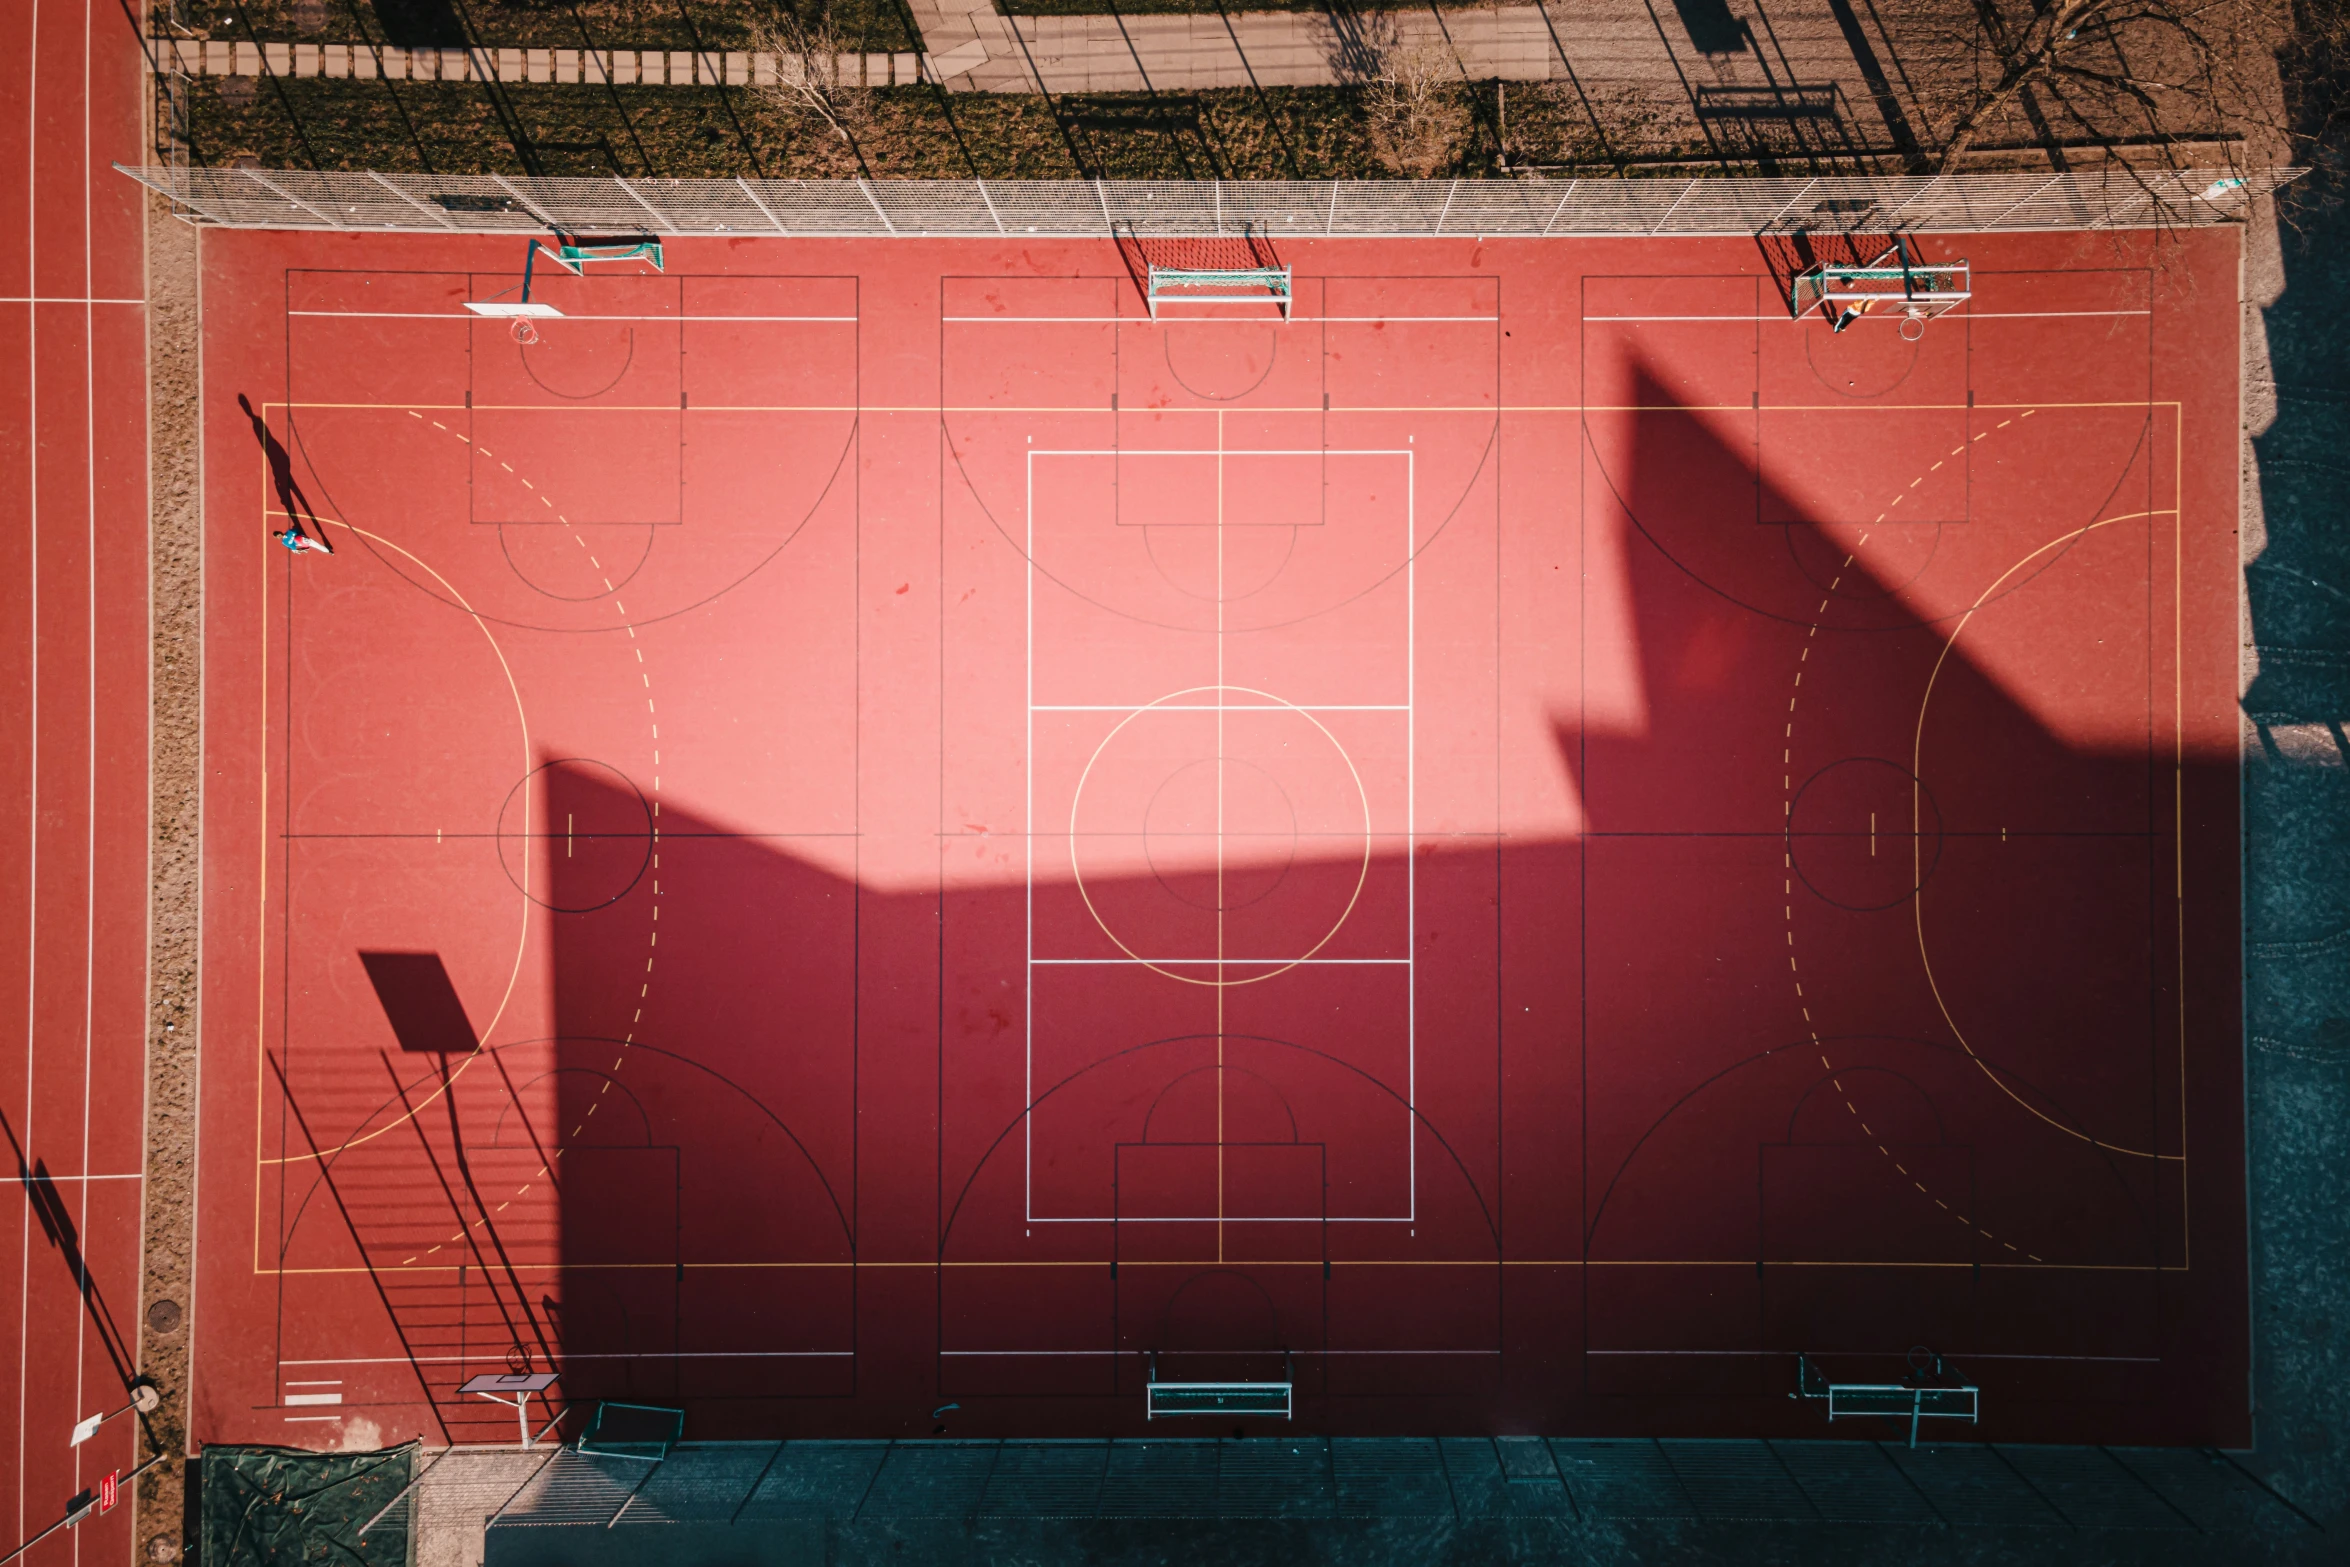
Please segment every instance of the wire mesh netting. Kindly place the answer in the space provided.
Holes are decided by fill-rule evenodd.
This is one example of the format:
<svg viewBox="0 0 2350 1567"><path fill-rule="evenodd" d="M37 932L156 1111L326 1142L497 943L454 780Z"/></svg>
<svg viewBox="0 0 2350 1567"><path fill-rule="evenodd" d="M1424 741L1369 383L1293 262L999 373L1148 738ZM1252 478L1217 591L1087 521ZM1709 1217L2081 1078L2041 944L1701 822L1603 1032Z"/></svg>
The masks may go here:
<svg viewBox="0 0 2350 1567"><path fill-rule="evenodd" d="M2242 220L2249 206L2300 172L2284 168L2241 175L2222 169L1957 174L1889 177L1371 181L820 181L769 179L529 178L117 165L126 174L168 197L190 221L221 227L383 231L489 232L554 229L574 234L1121 237L1144 240L1236 236L1490 237L1849 233L1861 219L1887 230L1948 233L2194 226Z"/></svg>

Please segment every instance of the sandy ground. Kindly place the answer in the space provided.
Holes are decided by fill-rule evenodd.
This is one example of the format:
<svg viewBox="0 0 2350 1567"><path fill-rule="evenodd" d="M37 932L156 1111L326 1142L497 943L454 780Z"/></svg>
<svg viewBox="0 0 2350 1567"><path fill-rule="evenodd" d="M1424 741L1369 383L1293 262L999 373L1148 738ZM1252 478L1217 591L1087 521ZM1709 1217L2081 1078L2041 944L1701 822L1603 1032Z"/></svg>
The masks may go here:
<svg viewBox="0 0 2350 1567"><path fill-rule="evenodd" d="M183 1399L167 1395L187 1387L192 1265L200 900L201 660L200 230L172 217L160 198L150 198L147 227L147 286L149 335L151 700L150 933L144 1256L139 1306L140 1364L168 1393L153 1421L156 1436L172 1451L188 1451ZM139 1485L137 1530L150 1561L170 1561L184 1548L184 1475L178 1464L152 1469Z"/></svg>

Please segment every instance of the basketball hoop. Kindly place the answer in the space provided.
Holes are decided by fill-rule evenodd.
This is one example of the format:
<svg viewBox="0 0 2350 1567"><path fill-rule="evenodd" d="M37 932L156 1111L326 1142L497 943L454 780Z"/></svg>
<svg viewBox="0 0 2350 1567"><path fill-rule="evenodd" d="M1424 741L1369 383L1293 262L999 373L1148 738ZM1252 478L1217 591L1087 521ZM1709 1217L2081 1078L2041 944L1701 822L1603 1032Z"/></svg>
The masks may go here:
<svg viewBox="0 0 2350 1567"><path fill-rule="evenodd" d="M532 346L540 341L540 335L534 323L530 318L517 316L512 319L510 325L510 333L514 341L522 347Z"/></svg>

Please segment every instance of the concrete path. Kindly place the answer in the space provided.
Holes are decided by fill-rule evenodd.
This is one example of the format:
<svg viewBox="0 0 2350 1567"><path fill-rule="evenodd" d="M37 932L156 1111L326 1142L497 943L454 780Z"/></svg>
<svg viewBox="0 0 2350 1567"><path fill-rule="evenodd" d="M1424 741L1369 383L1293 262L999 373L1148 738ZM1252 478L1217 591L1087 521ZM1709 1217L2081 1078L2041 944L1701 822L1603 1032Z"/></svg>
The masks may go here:
<svg viewBox="0 0 2350 1567"><path fill-rule="evenodd" d="M1594 99L1627 95L1675 103L1680 113L1731 120L1846 117L1878 145L1901 142L1915 111L1902 74L1906 64L1874 6L1833 0L1733 0L1699 47L1674 5L1660 0L1571 0L1438 10L1433 7L1370 13L1368 23L1322 11L1144 14L1100 15L1005 18L988 0L909 0L936 76L960 90L1090 92L1327 85L1361 78L1382 47L1428 45L1452 55L1469 80L1571 81Z"/></svg>
<svg viewBox="0 0 2350 1567"><path fill-rule="evenodd" d="M1597 118L1622 105L1633 129L1678 145L1805 145L1853 140L1879 151L1916 145L1919 114L1910 82L1944 63L1905 54L1893 43L1905 8L1933 0L1883 0L1897 24L1889 30L1876 4L1834 0L1731 0L1697 38L1670 0L1577 0L1347 13L1334 10L1006 17L991 0L908 0L927 51L841 56L841 79L873 86L939 82L954 91L1108 93L1341 84L1370 76L1388 50L1422 48L1451 59L1467 80L1571 83ZM797 60L762 53L551 49L415 50L348 45L184 40L164 46L166 63L193 75L465 80L491 77L506 82L764 86L797 68Z"/></svg>
<svg viewBox="0 0 2350 1567"><path fill-rule="evenodd" d="M1849 103L1870 97L1870 77L1900 68L1873 8L1839 0L1784 0L1767 16L1753 0L1735 6L1752 14L1702 52L1671 5L1642 0L1555 0L1552 4L1374 11L1347 18L1326 11L1116 14L1105 0L1101 14L1008 18L989 0L909 0L927 53L849 55L848 78L879 86L915 82L918 58L930 77L958 90L1103 92L1339 83L1360 78L1382 47L1427 45L1453 54L1470 80L1577 80L1588 90L1682 82L1692 95L1840 88ZM330 44L182 40L160 45L190 75L263 75L529 82L613 82L624 85L760 85L776 80L776 56L739 52L542 49L409 49ZM1863 53L1889 62L1873 72Z"/></svg>

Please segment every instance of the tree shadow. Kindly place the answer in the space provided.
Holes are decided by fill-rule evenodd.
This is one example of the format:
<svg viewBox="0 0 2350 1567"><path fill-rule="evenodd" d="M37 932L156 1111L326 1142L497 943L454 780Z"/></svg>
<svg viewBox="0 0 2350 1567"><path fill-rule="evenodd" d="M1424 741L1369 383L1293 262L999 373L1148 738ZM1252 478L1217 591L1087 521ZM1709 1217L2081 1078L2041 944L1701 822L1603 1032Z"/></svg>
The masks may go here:
<svg viewBox="0 0 2350 1567"><path fill-rule="evenodd" d="M2312 189L2277 224L2283 291L2262 312L2270 387L2247 387L2249 410L2273 391L2273 412L2249 441L2256 466L2257 521L2247 518L2248 679L2242 701L2247 729L2244 769L2248 1068L2259 1407L2258 1464L2298 1501L2326 1517L2350 1505L2350 1423L2326 1390L2350 1369L2335 1324L2350 1318L2350 1275L2341 1266L2341 1213L2350 1200L2350 1156L2336 1135L2350 1092L2350 781L2350 538L2340 524L2343 488L2350 479L2350 350L2338 325L2350 306L2350 212L2339 199L2350 165L2339 126L2315 150Z"/></svg>

